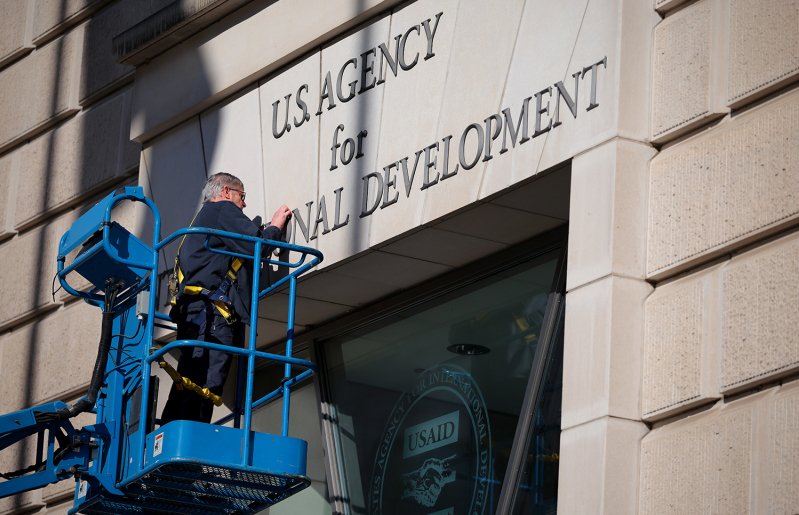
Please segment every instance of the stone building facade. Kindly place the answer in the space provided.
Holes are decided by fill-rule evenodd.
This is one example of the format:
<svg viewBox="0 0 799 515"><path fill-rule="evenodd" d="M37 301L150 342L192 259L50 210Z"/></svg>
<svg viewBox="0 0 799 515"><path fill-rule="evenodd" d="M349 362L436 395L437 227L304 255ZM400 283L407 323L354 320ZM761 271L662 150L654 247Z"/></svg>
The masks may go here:
<svg viewBox="0 0 799 515"><path fill-rule="evenodd" d="M244 179L249 214L268 216L283 203L294 210L291 241L321 249L326 261L298 287L297 349L320 364L321 374L296 394L291 433L309 441L309 490L270 510L275 513L389 513L368 492L374 450L394 400L442 358L415 365L409 357L427 352L385 320L424 319L427 302L470 285L548 251L565 267L565 285L550 291L566 301L562 332L545 324L562 356L556 367L557 454L532 454L547 478L526 483L524 408L496 408L494 416L495 496L472 512L572 514L793 514L799 512L799 103L799 3L795 0L504 0L338 0L5 0L0 3L0 290L14 297L0 316L0 413L57 400L73 401L87 389L101 320L92 308L51 289L58 238L81 213L121 185L142 185L164 216L163 237L190 223L199 206L204 178L224 170ZM0 515L30 512L67 513L75 483L67 481L0 502ZM531 362L510 359L481 383L487 398L532 397ZM280 352L285 340L285 293L262 302L258 346ZM369 402L390 402L372 424L347 403L358 389L371 387ZM114 216L137 234L148 234L150 221L144 212L124 206ZM27 465L34 449L22 445L0 456L1 472ZM368 375L359 362L409 369L408 376ZM487 312L463 314L448 328L451 344L461 322L478 323ZM543 498L519 504L525 483ZM459 513L461 508L437 505L419 513ZM259 430L274 428L270 411L263 410ZM479 355L463 366L479 377ZM164 254L164 272L177 252L173 245Z"/></svg>
<svg viewBox="0 0 799 515"><path fill-rule="evenodd" d="M0 133L0 212L0 284L17 298L0 317L2 337L2 384L9 389L0 408L3 414L58 399L73 401L81 397L88 387L101 323L91 308L60 292L51 294L58 240L76 218L114 188L137 183L141 145L130 141L128 135L134 69L114 63L111 41L114 35L164 7L169 1L141 2L11 0L0 3ZM13 498L0 499L0 511L7 513L45 509L54 513L67 513L75 482L67 481ZM32 465L35 443L25 443L3 451L0 461L3 473Z"/></svg>

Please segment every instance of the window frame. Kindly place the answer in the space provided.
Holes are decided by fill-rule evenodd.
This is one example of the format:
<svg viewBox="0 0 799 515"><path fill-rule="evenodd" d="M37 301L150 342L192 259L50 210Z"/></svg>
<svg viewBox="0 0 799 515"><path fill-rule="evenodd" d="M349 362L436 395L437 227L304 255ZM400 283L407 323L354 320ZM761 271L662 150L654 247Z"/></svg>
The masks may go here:
<svg viewBox="0 0 799 515"><path fill-rule="evenodd" d="M567 245L563 244L547 305L543 326L542 337L539 341L530 374L511 451L508 465L497 508L497 515L510 515L518 490L525 459L525 452L528 447L533 419L538 407L547 372L546 366L553 349L553 340L557 329L559 316L564 309L566 277Z"/></svg>

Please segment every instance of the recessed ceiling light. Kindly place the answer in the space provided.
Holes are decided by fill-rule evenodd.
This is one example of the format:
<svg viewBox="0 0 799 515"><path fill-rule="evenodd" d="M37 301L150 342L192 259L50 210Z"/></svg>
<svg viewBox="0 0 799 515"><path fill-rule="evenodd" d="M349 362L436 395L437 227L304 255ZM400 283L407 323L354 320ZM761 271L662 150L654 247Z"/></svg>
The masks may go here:
<svg viewBox="0 0 799 515"><path fill-rule="evenodd" d="M489 348L484 346L473 344L455 344L447 347L447 350L453 353L460 355L482 355L486 354L490 352Z"/></svg>

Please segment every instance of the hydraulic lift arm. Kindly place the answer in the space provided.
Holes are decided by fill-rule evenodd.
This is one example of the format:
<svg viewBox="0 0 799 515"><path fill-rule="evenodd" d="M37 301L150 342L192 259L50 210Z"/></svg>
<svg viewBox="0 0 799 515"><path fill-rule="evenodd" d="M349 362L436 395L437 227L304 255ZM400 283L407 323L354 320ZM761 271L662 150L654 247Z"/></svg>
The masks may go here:
<svg viewBox="0 0 799 515"><path fill-rule="evenodd" d="M56 420L49 422L36 422L36 413L55 413L68 407L61 400L44 405L0 416L0 451L7 448L30 436L37 435L36 463L22 470L3 474L5 481L0 483L0 497L2 497L35 489L69 478L88 469L90 448L97 445L86 435L78 434L69 420Z"/></svg>

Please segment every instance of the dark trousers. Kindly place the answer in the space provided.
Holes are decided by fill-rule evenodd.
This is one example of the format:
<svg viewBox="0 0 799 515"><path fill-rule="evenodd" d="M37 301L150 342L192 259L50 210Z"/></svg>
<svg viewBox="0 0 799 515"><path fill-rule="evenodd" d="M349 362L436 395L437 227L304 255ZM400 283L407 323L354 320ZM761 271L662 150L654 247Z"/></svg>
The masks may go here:
<svg viewBox="0 0 799 515"><path fill-rule="evenodd" d="M202 388L207 388L216 395L221 395L234 356L224 352L197 347L186 347L181 349L181 355L177 368L178 373L187 378ZM196 314L187 315L187 320L179 320L177 324L177 340L191 339L231 346L239 347L243 346L244 324L239 321L229 325L216 310L209 310L204 323L199 327L191 322ZM178 390L174 382L161 417L161 426L173 420L189 420L210 423L214 406L212 401L204 398L189 389Z"/></svg>

